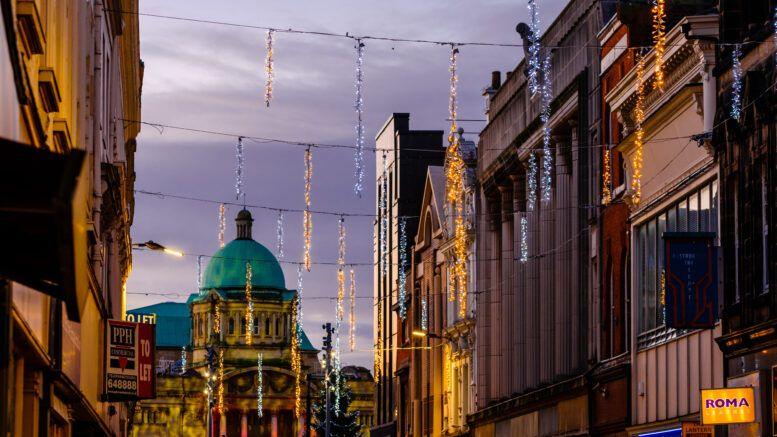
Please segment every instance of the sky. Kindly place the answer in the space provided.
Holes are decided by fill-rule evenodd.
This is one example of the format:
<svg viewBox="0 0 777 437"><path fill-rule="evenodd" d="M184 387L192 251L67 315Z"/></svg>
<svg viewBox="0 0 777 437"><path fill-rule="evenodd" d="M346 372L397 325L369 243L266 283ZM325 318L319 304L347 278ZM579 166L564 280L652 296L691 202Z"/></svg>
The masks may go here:
<svg viewBox="0 0 777 437"><path fill-rule="evenodd" d="M145 66L142 94L142 121L232 133L232 137L142 126L136 156L136 190L235 202L235 144L239 135L269 137L316 143L354 144L354 51L351 39L282 33L275 33L274 96L269 109L264 104L265 32L260 30L140 16L141 57ZM401 0L389 1L266 1L143 0L139 12L252 25L366 35L453 41L521 42L514 26L529 19L525 1ZM374 135L393 112L410 112L410 129L448 130L449 46L367 41L364 56L364 105L366 146L374 147ZM132 238L135 243L150 240L193 254L211 254L218 250L218 205L137 193ZM304 148L282 144L245 141L245 203L280 208L304 208ZM365 153L365 191L360 199L353 194L353 151L348 149L313 149L312 209L371 214L375 212L375 162L373 153ZM197 256L173 257L156 252L134 251L133 268L127 285L129 309L167 301L183 302L197 287ZM459 54L459 118L484 119L482 91L494 70L512 71L524 55L521 48L463 46ZM304 274L303 325L314 346L321 347L322 323L333 320L335 300L337 284L335 266L313 265L311 272ZM369 297L357 299L357 345L355 353L343 346L341 362L372 368L372 266L356 267L357 296ZM373 217L347 217L347 263L372 263ZM313 215L312 261L333 262L337 261L337 217ZM284 261L300 261L302 253L302 214L285 213ZM250 208L254 218L253 238L276 252L276 213ZM558 0L538 1L542 32L566 4ZM240 208L227 208L226 242L235 237L234 217ZM283 264L287 288L296 288L296 265ZM484 122L463 122L467 138L475 140ZM347 344L347 326L343 326L343 345Z"/></svg>

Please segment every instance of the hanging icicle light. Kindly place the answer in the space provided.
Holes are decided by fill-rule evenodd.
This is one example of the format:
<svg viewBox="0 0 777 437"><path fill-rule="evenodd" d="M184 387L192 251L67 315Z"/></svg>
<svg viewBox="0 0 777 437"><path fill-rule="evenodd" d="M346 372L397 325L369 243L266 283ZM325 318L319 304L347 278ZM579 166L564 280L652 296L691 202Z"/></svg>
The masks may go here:
<svg viewBox="0 0 777 437"><path fill-rule="evenodd" d="M198 255L197 258L197 287L198 293L202 294L202 267L203 255Z"/></svg>
<svg viewBox="0 0 777 437"><path fill-rule="evenodd" d="M542 201L546 203L550 202L552 194L553 154L550 147L551 137L551 129L549 125L550 114L551 110L550 107L552 99L551 52L548 50L542 62L543 78L541 88L541 109L540 118L542 125L543 153L543 169L541 183L541 189Z"/></svg>
<svg viewBox="0 0 777 437"><path fill-rule="evenodd" d="M742 54L740 44L735 44L731 53L732 59L732 72L731 101L730 114L731 118L737 120L740 118L742 106L742 72L740 59Z"/></svg>
<svg viewBox="0 0 777 437"><path fill-rule="evenodd" d="M299 306L299 296L296 296L292 303L292 319L294 322L291 338L291 369L295 376L295 417L300 417L301 411L301 367L300 344L300 335L297 334L301 329L298 324Z"/></svg>
<svg viewBox="0 0 777 437"><path fill-rule="evenodd" d="M612 181L611 156L611 152L605 144L604 148L603 159L602 184L602 204L608 204L612 199L611 185Z"/></svg>
<svg viewBox="0 0 777 437"><path fill-rule="evenodd" d="M344 224L345 219L341 216L338 222L338 251L337 288L336 311L336 320L338 325L344 320L344 311L345 283L345 273L344 269L345 265L346 237L345 225Z"/></svg>
<svg viewBox="0 0 777 437"><path fill-rule="evenodd" d="M529 10L530 20L529 26L530 30L527 64L528 62L528 82L529 90L532 95L536 94L539 90L540 53L539 17L536 0L529 0L527 6Z"/></svg>
<svg viewBox="0 0 777 437"><path fill-rule="evenodd" d="M305 208L303 214L303 229L304 249L303 260L306 270L309 272L311 268L311 256L312 218L310 210L311 202L311 181L313 168L312 163L312 155L310 147L307 147L305 154L305 172L304 176L305 184Z"/></svg>
<svg viewBox="0 0 777 437"><path fill-rule="evenodd" d="M424 332L428 330L428 310L427 301L425 297L422 297L421 302L421 328Z"/></svg>
<svg viewBox="0 0 777 437"><path fill-rule="evenodd" d="M520 226L521 226L520 233L521 238L520 247L521 252L520 257L520 261L524 263L528 261L528 220L525 213L521 213Z"/></svg>
<svg viewBox="0 0 777 437"><path fill-rule="evenodd" d="M226 206L222 202L219 206L219 216L218 235L218 239L220 247L224 247L225 243L224 234L225 236L226 220Z"/></svg>
<svg viewBox="0 0 777 437"><path fill-rule="evenodd" d="M364 136L363 113L363 97L362 93L363 79L363 55L365 46L361 39L357 37L355 46L356 50L355 83L355 107L357 118L355 129L356 133L356 148L354 157L355 167L355 175L354 192L360 198L363 189L364 169Z"/></svg>
<svg viewBox="0 0 777 437"><path fill-rule="evenodd" d="M219 349L218 374L218 383L217 402L219 414L223 415L226 411L224 404L224 361L223 357L224 353L223 349Z"/></svg>
<svg viewBox="0 0 777 437"><path fill-rule="evenodd" d="M407 276L406 271L408 266L406 218L401 216L399 224L399 230L400 234L399 239L399 250L400 262L398 274L398 296L399 314L403 321L406 317L407 312L406 303L406 282Z"/></svg>
<svg viewBox="0 0 777 437"><path fill-rule="evenodd" d="M253 326L254 322L253 309L254 309L252 295L252 267L250 262L246 262L245 296L247 304L245 314L245 323L246 327L245 338L246 345L251 345L253 336Z"/></svg>
<svg viewBox="0 0 777 437"><path fill-rule="evenodd" d="M665 0L654 0L652 10L652 29L655 55L654 78L655 89L663 90L664 86L664 58L666 39L665 20L666 16L665 5Z"/></svg>
<svg viewBox="0 0 777 437"><path fill-rule="evenodd" d="M389 221L388 216L388 180L387 157L385 149L382 154L382 184L380 196L379 212L381 220L381 223L379 235L380 259L382 272L385 277L388 273L388 248L387 244L388 228Z"/></svg>
<svg viewBox="0 0 777 437"><path fill-rule="evenodd" d="M257 356L257 414L260 419L263 415L263 355L260 351Z"/></svg>
<svg viewBox="0 0 777 437"><path fill-rule="evenodd" d="M298 307L297 318L295 322L299 328L298 334L301 338L302 328L302 321L303 313L302 308L303 286L303 268L300 263L297 270L297 287Z"/></svg>
<svg viewBox="0 0 777 437"><path fill-rule="evenodd" d="M528 159L527 180L527 204L526 206L528 211L532 211L536 208L537 194L537 174L538 170L537 165L537 159L534 151L531 151Z"/></svg>
<svg viewBox="0 0 777 437"><path fill-rule="evenodd" d="M265 69L266 73L265 96L266 107L269 108L273 93L274 71L274 35L275 31L272 29L268 29L266 37L266 52Z"/></svg>
<svg viewBox="0 0 777 437"><path fill-rule="evenodd" d="M446 285L450 302L456 301L456 289L455 284L453 278L455 274L454 269L454 264L452 261L448 261L447 266Z"/></svg>
<svg viewBox="0 0 777 437"><path fill-rule="evenodd" d="M236 167L235 172L236 180L235 184L236 194L236 199L240 199L240 196L244 194L243 188L244 158L244 149L242 141L243 137L238 137L238 141L236 147Z"/></svg>
<svg viewBox="0 0 777 437"><path fill-rule="evenodd" d="M356 345L356 288L355 273L353 267L349 271L349 349L351 352L355 351Z"/></svg>
<svg viewBox="0 0 777 437"><path fill-rule="evenodd" d="M641 200L641 184L643 159L644 133L642 124L644 120L644 95L645 91L644 76L644 57L640 52L636 67L637 91L636 101L634 111L634 120L636 124L635 138L634 142L635 150L632 159L632 168L633 172L631 184L632 194L632 202L637 206Z"/></svg>
<svg viewBox="0 0 777 437"><path fill-rule="evenodd" d="M186 348L184 345L181 350L181 369L180 374L183 375L186 373L187 367L187 359Z"/></svg>
<svg viewBox="0 0 777 437"><path fill-rule="evenodd" d="M283 221L284 219L283 214L283 210L278 210L278 214L276 223L277 245L277 254L278 258L284 258L284 232L283 225L284 227Z"/></svg>

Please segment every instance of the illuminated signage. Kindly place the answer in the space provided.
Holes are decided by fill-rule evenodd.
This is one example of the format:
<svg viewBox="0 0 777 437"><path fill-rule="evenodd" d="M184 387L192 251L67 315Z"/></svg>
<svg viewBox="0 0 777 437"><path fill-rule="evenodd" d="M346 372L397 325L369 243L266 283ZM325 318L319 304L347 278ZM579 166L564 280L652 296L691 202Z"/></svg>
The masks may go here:
<svg viewBox="0 0 777 437"><path fill-rule="evenodd" d="M712 425L702 425L698 423L694 422L684 422L682 425L682 437L714 437L715 433L715 427Z"/></svg>
<svg viewBox="0 0 777 437"><path fill-rule="evenodd" d="M754 389L751 387L711 389L701 391L701 414L702 424L707 425L724 424L749 423L755 421L755 400Z"/></svg>
<svg viewBox="0 0 777 437"><path fill-rule="evenodd" d="M137 323L156 324L156 314L152 313L148 314L142 313L126 313L126 321L131 322Z"/></svg>

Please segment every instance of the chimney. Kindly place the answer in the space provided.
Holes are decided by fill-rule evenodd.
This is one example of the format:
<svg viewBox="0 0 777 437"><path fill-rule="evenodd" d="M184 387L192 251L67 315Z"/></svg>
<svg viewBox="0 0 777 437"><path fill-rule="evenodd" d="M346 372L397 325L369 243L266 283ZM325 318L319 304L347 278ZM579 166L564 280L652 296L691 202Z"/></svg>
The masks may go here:
<svg viewBox="0 0 777 437"><path fill-rule="evenodd" d="M235 219L237 231L237 239L252 239L252 224L253 220L251 215L249 211L243 208L237 215L236 219Z"/></svg>
<svg viewBox="0 0 777 437"><path fill-rule="evenodd" d="M501 84L501 72L499 71L492 71L491 86L490 88L494 90L498 90L500 88Z"/></svg>

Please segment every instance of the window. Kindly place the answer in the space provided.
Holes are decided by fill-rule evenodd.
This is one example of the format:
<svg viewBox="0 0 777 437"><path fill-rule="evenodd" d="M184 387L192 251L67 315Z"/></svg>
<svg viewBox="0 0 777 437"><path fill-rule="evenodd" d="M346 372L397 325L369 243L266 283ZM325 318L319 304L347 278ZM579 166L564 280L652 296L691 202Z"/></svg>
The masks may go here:
<svg viewBox="0 0 777 437"><path fill-rule="evenodd" d="M259 335L259 324L260 322L258 316L255 315L253 319L253 335Z"/></svg>
<svg viewBox="0 0 777 437"><path fill-rule="evenodd" d="M277 316L275 319L275 335L278 336L280 332L280 320Z"/></svg>
<svg viewBox="0 0 777 437"><path fill-rule="evenodd" d="M664 326L664 296L660 286L664 260L664 245L662 237L664 232L717 232L716 206L717 200L717 182L713 181L702 186L646 221L635 227L635 248L634 256L636 272L634 292L637 297L638 333L642 334Z"/></svg>
<svg viewBox="0 0 777 437"><path fill-rule="evenodd" d="M245 335L247 327L246 326L246 320L244 317L240 319L240 331L241 335Z"/></svg>
<svg viewBox="0 0 777 437"><path fill-rule="evenodd" d="M270 334L270 320L269 316L265 318L265 329L264 334L265 336L269 336Z"/></svg>
<svg viewBox="0 0 777 437"><path fill-rule="evenodd" d="M228 333L229 335L233 335L235 332L235 322L234 318L230 318L228 322Z"/></svg>

